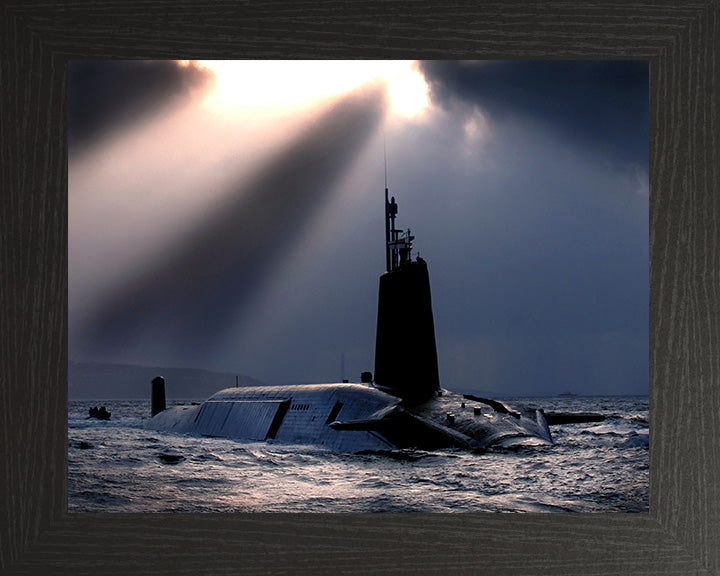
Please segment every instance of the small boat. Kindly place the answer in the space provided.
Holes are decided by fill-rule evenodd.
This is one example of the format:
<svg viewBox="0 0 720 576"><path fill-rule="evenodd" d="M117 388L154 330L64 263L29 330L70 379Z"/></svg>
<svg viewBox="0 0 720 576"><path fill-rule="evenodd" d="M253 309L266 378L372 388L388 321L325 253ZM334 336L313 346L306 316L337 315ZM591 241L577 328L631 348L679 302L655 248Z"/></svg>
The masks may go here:
<svg viewBox="0 0 720 576"><path fill-rule="evenodd" d="M106 406L101 406L98 410L97 406L89 408L89 414L88 419L93 418L101 420L109 420L111 416L111 413L107 411Z"/></svg>

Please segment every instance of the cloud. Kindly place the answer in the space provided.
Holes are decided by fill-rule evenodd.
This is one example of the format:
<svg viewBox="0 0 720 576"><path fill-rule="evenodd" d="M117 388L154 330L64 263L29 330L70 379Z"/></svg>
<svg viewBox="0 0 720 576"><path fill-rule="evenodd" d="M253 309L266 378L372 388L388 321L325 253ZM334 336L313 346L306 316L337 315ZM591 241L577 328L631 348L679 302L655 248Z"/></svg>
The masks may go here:
<svg viewBox="0 0 720 576"><path fill-rule="evenodd" d="M120 127L140 121L162 108L186 100L197 90L203 90L211 86L214 79L213 73L193 63L182 64L177 61L72 60L68 68L68 136L69 146L77 151L103 135Z"/></svg>
<svg viewBox="0 0 720 576"><path fill-rule="evenodd" d="M648 197L636 193L640 173L603 162L579 147L560 145L538 126L497 120L491 134L482 142L480 154L462 155L469 142L456 105L451 113L445 110L419 129L408 128L401 141L390 140L388 148L394 151L393 184L403 222L417 234L416 245L429 264L442 383L449 388L490 390L539 394L570 390L586 393L647 391L647 354L626 342L648 341ZM593 344L609 333L603 346Z"/></svg>
<svg viewBox="0 0 720 576"><path fill-rule="evenodd" d="M501 61L477 62L454 61L422 61L419 66L429 86L433 102L447 108L467 107L469 115L477 105L496 123L515 119L538 123L560 137L613 161L647 166L649 141L648 66L644 61Z"/></svg>

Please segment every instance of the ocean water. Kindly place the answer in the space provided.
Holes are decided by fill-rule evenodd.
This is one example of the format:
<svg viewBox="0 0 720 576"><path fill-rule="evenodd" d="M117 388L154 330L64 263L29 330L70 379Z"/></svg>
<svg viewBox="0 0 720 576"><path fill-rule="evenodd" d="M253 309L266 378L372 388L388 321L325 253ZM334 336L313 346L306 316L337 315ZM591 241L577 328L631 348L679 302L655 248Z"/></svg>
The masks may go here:
<svg viewBox="0 0 720 576"><path fill-rule="evenodd" d="M647 512L649 508L649 434L648 397L610 397L502 398L508 405L543 408L547 411L598 412L607 416L604 422L551 426L554 445L493 450L479 455L459 450L420 451L410 450L355 454L338 453L312 446L297 446L188 436L144 430L150 413L149 400L86 400L69 402L68 437L68 512L516 512ZM113 414L109 422L87 418L89 407L104 405Z"/></svg>

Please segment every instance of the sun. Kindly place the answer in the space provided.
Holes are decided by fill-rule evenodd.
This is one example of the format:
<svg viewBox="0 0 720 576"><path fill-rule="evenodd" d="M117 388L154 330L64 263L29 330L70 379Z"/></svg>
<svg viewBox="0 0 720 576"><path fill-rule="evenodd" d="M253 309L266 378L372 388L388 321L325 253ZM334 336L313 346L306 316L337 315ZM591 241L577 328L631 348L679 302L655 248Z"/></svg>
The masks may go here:
<svg viewBox="0 0 720 576"><path fill-rule="evenodd" d="M379 79L386 82L392 110L395 114L408 117L420 114L428 108L428 87L423 76L413 61L332 60L327 61L262 61L207 60L194 62L199 66L209 69L215 74L215 87L206 100L211 107L227 109L255 109L259 108L303 106L315 100L345 93L369 81Z"/></svg>

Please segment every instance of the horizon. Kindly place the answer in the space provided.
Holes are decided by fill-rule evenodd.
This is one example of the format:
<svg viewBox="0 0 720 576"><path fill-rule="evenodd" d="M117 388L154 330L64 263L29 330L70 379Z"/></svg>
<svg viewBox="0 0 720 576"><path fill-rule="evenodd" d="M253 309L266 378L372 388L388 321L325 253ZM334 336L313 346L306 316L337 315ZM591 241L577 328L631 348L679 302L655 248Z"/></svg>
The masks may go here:
<svg viewBox="0 0 720 576"><path fill-rule="evenodd" d="M337 384L341 381L315 382L290 381L284 382L263 382L258 380L251 375L241 372L221 372L190 366L156 366L109 363L94 361L83 362L69 361L69 365L73 364L77 366L90 366L152 370L166 370L196 372L204 372L217 376L237 377L254 380L257 384L239 384L239 388L259 386L311 386L317 384ZM455 392L488 395L492 394L494 398L545 398L568 397L598 398L605 397L648 397L649 393L632 394L628 393L608 394L579 393L557 392L530 396L475 388L459 389L452 390ZM135 400L146 400L150 402L149 380L140 384L148 387L147 394L123 397L99 396L78 396L76 392L69 400L76 401L83 401L110 400L114 401ZM168 397L168 402L206 400L206 396L196 396ZM169 386L178 385L173 380L166 378L166 382ZM349 383L360 383L360 378L353 380L349 378Z"/></svg>

